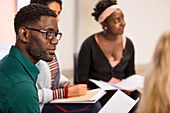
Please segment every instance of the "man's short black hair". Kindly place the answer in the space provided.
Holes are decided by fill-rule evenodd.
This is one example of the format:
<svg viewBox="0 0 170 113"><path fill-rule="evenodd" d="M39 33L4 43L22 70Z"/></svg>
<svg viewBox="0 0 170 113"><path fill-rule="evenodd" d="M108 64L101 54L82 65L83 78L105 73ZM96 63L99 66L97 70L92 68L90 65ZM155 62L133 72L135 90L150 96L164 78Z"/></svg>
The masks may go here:
<svg viewBox="0 0 170 113"><path fill-rule="evenodd" d="M32 24L36 22L40 21L40 17L43 16L52 16L56 18L57 16L54 11L51 10L46 6L38 4L34 3L36 4L31 4L24 7L19 10L21 11L17 12L16 16L15 14L14 22L14 26L16 34L18 35L18 31L20 27L25 27L27 25Z"/></svg>
<svg viewBox="0 0 170 113"><path fill-rule="evenodd" d="M59 3L61 10L62 8L62 1L60 0L31 0L30 3L38 3L46 6L50 3L52 2L56 2Z"/></svg>
<svg viewBox="0 0 170 113"><path fill-rule="evenodd" d="M117 5L117 1L115 0L100 0L96 5L95 9L94 7L94 13L93 11L92 16L94 16L96 21L98 21L98 18L103 11L107 8L113 5Z"/></svg>

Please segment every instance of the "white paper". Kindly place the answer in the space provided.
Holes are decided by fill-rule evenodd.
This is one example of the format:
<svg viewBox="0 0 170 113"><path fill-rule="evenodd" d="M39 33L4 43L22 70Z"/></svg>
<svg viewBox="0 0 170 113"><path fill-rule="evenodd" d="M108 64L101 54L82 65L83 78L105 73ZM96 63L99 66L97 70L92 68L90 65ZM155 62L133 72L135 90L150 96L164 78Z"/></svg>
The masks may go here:
<svg viewBox="0 0 170 113"><path fill-rule="evenodd" d="M121 91L119 89L109 100L102 108L99 112L100 113L128 113L138 101L139 99L139 98L136 100L133 99Z"/></svg>
<svg viewBox="0 0 170 113"><path fill-rule="evenodd" d="M93 79L89 79L90 81L94 83L101 88L105 90L114 90L118 89L131 91L141 88L143 88L144 81L144 77L140 75L134 74L136 75L133 75L127 78L120 81L119 83L113 84L107 83L109 82L95 80Z"/></svg>
<svg viewBox="0 0 170 113"><path fill-rule="evenodd" d="M106 82L104 82L92 79L90 79L88 80L94 83L99 87L105 90L117 90L119 88L114 87Z"/></svg>

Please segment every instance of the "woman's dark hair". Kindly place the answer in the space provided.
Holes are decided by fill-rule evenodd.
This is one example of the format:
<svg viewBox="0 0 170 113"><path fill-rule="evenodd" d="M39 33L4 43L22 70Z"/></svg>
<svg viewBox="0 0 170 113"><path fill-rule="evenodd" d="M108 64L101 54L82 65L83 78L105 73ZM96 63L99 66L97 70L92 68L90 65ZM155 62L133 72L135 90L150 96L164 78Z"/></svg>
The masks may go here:
<svg viewBox="0 0 170 113"><path fill-rule="evenodd" d="M52 2L56 2L59 3L61 10L62 8L62 1L60 0L31 0L30 3L38 3L46 6L50 3Z"/></svg>
<svg viewBox="0 0 170 113"><path fill-rule="evenodd" d="M46 6L40 4L34 3L29 5L28 5L20 9L15 16L14 21L14 26L16 34L18 35L18 31L20 27L25 27L27 25L32 24L39 21L41 16L51 16L56 18L57 16L54 11L53 11Z"/></svg>
<svg viewBox="0 0 170 113"><path fill-rule="evenodd" d="M100 0L96 5L95 9L94 7L94 13L93 11L92 16L94 16L96 21L98 21L98 18L100 15L104 10L112 5L117 5L117 1L115 0Z"/></svg>

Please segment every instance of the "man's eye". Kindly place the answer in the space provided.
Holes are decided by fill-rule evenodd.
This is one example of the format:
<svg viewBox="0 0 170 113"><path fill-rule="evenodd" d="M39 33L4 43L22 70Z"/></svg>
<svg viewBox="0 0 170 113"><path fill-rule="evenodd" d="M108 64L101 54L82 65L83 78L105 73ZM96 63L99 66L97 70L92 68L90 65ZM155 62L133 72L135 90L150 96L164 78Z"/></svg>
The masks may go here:
<svg viewBox="0 0 170 113"><path fill-rule="evenodd" d="M47 31L46 34L47 38L51 37L51 32Z"/></svg>
<svg viewBox="0 0 170 113"><path fill-rule="evenodd" d="M51 32L49 32L48 30L47 35L53 35L55 33Z"/></svg>

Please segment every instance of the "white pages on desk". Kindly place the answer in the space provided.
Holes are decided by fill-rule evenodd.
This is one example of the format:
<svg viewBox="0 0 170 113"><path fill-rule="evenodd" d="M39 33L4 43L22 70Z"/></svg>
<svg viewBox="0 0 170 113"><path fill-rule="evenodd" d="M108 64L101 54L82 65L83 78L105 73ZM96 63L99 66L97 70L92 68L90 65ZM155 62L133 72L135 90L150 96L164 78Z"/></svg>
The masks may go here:
<svg viewBox="0 0 170 113"><path fill-rule="evenodd" d="M144 77L142 75L136 75L138 74L133 75L127 78L120 81L119 83L113 84L107 82L91 79L88 80L94 83L99 87L105 90L114 90L118 89L131 91L136 90L140 88L143 88L144 81Z"/></svg>
<svg viewBox="0 0 170 113"><path fill-rule="evenodd" d="M130 97L124 93L120 90L118 90L109 100L102 108L98 113L128 113L134 106L139 100L139 98L135 100Z"/></svg>
<svg viewBox="0 0 170 113"><path fill-rule="evenodd" d="M63 99L56 99L50 102L51 103L96 103L100 98L106 94L105 90L98 88L99 89L88 90L86 94L81 96L73 97L71 97Z"/></svg>

